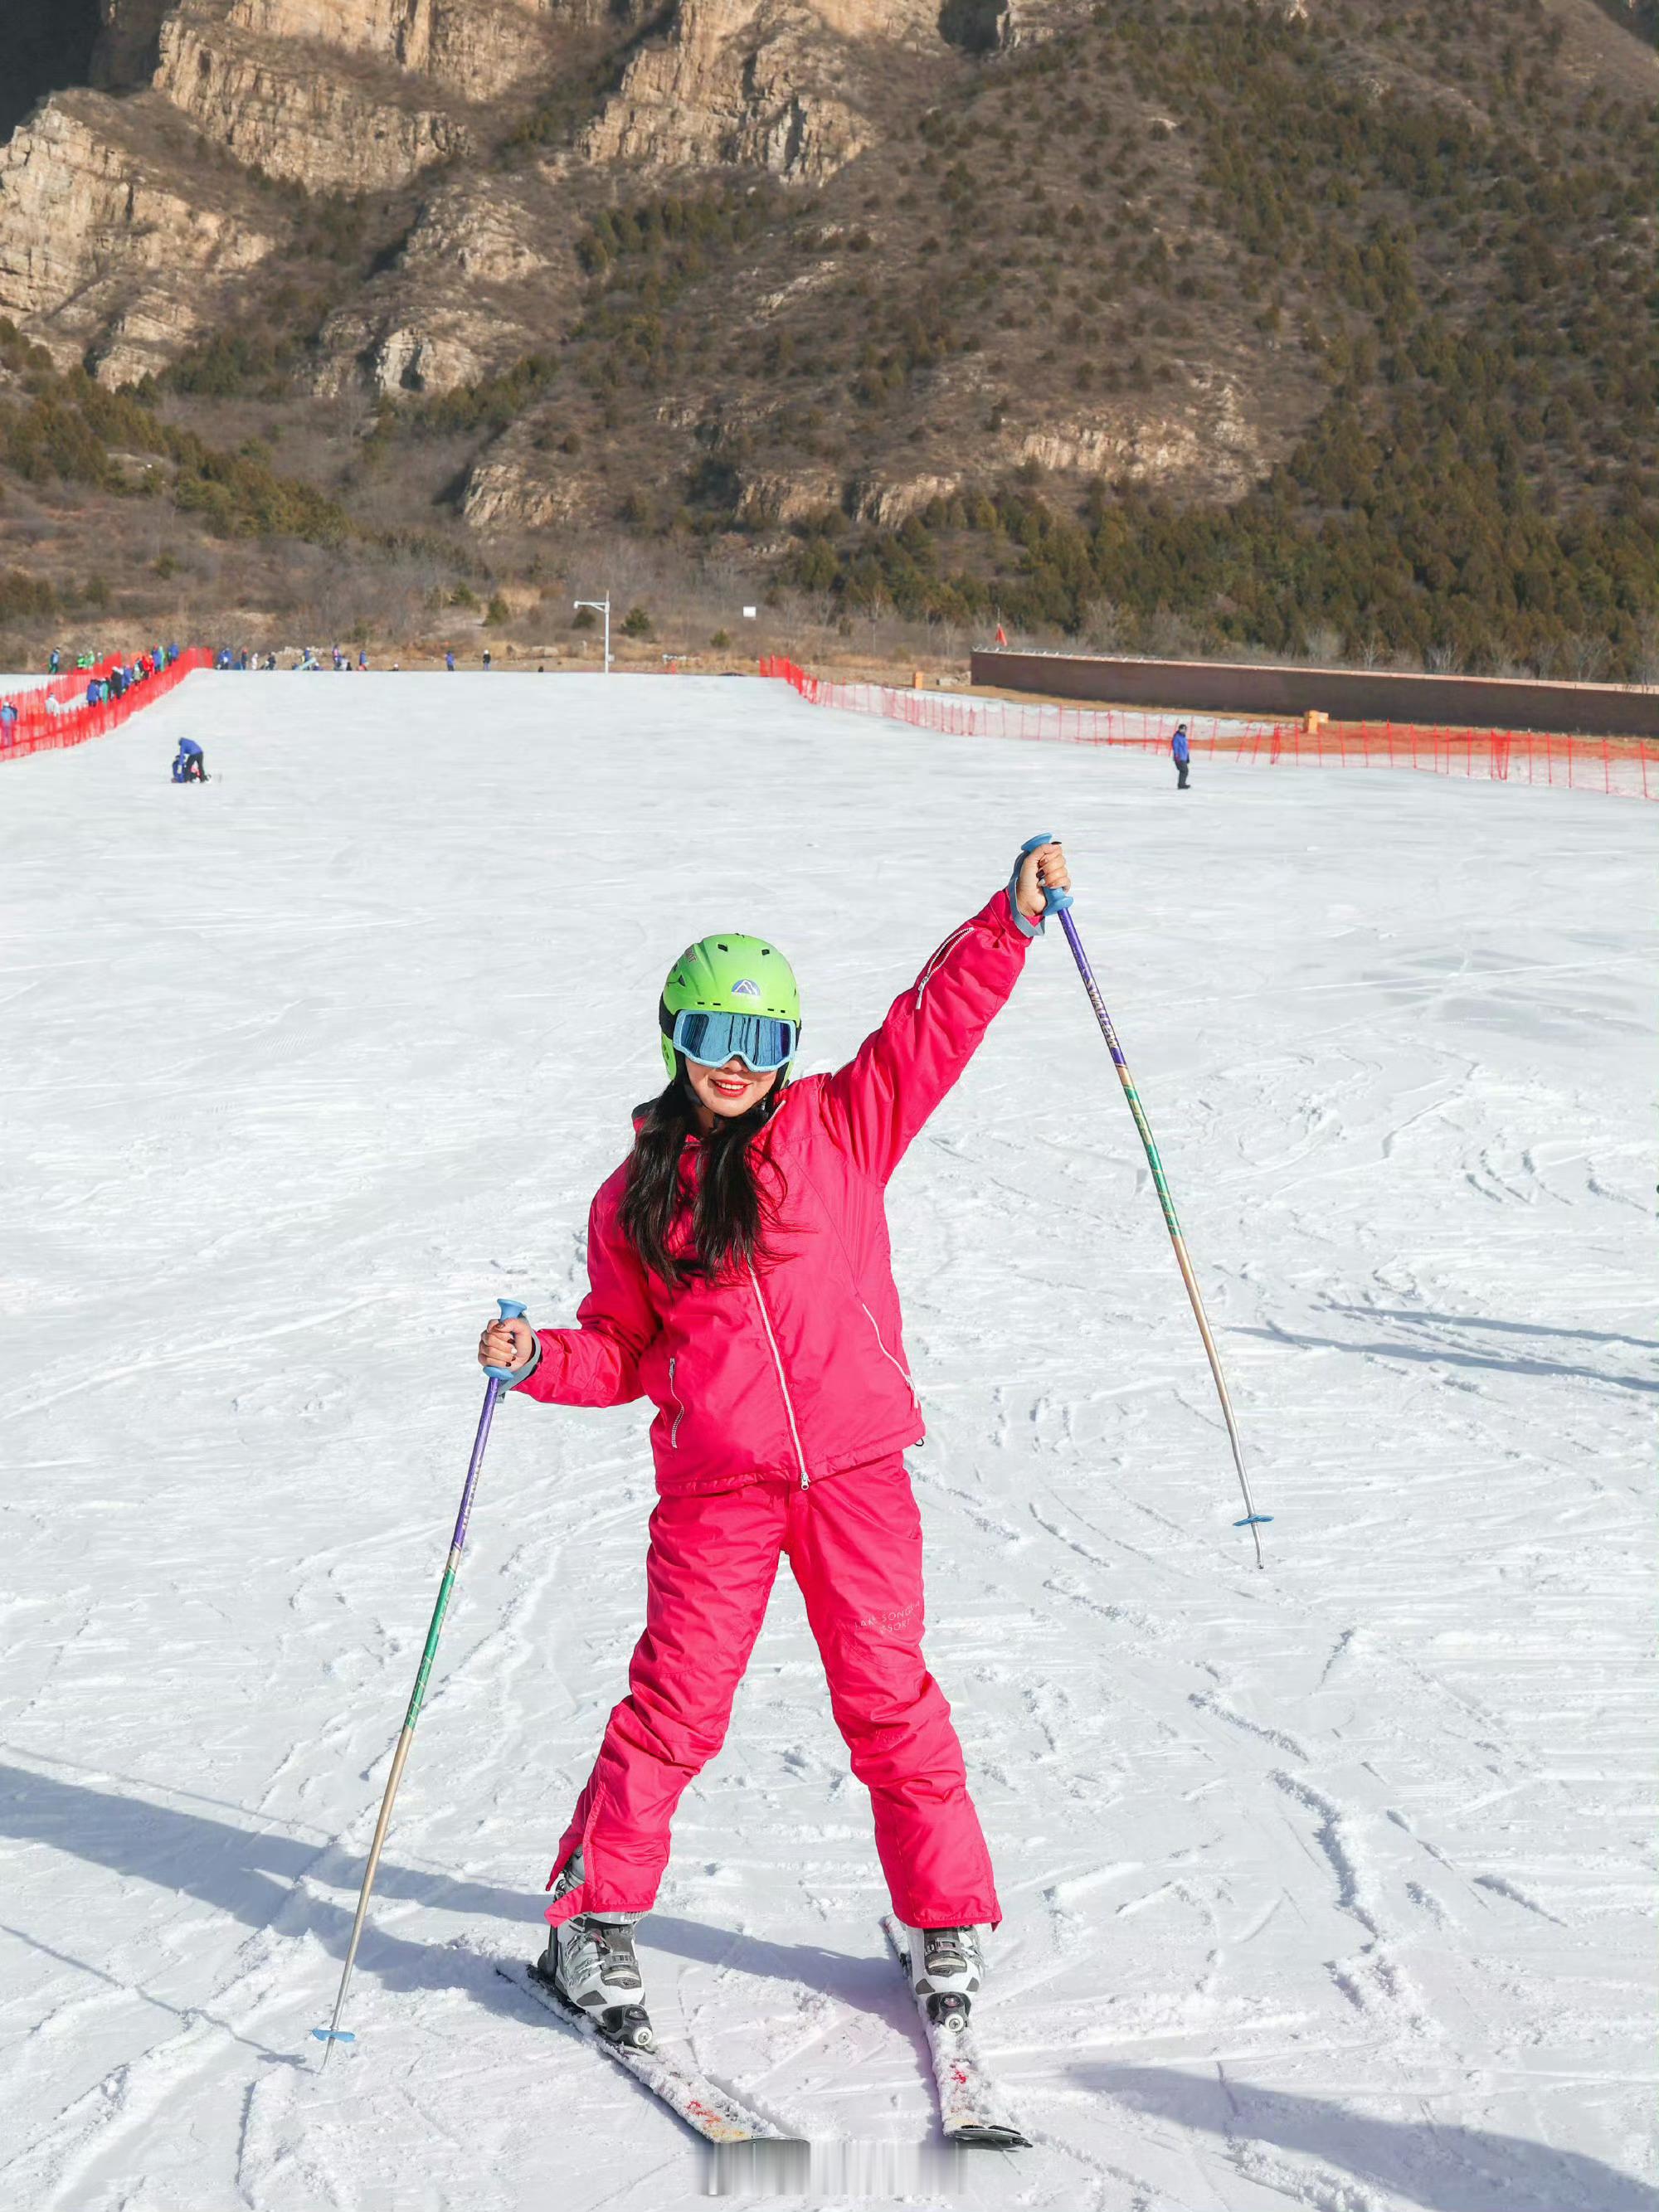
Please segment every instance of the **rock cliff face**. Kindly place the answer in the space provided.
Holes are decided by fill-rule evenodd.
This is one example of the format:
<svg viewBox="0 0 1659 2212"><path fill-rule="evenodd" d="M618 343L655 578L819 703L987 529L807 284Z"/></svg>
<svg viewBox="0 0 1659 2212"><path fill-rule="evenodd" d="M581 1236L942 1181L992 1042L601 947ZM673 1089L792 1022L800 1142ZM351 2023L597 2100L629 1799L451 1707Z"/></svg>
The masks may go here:
<svg viewBox="0 0 1659 2212"><path fill-rule="evenodd" d="M98 0L100 26L91 88L58 97L0 150L0 307L63 361L88 356L109 382L161 368L222 312L227 282L261 261L290 230L295 209L262 188L267 179L315 196L387 193L439 168L456 178L424 206L390 280L330 326L319 383L337 390L361 370L373 388L438 390L472 378L526 335L511 302L483 301L471 321L421 287L522 288L569 256L568 238L548 234L537 180L492 179L485 157L515 121L643 21L647 0ZM891 56L942 50L933 0L678 0L659 27L623 52L614 91L574 110L566 151L543 157L543 172L578 175L613 166L671 170L744 166L803 184L831 176L870 143Z"/></svg>
<svg viewBox="0 0 1659 2212"><path fill-rule="evenodd" d="M584 137L583 152L592 162L621 160L675 167L729 165L761 167L789 180L823 179L856 156L872 134L873 68L882 47L938 42L930 10L897 0L823 0L817 6L791 5L791 0L681 0L665 40L643 49L630 63L620 89Z"/></svg>
<svg viewBox="0 0 1659 2212"><path fill-rule="evenodd" d="M575 256L568 202L556 185L533 173L509 180L475 173L444 176L421 202L400 250L385 272L330 318L321 334L313 388L334 397L360 387L384 397L447 392L546 344L576 318L584 277Z"/></svg>
<svg viewBox="0 0 1659 2212"><path fill-rule="evenodd" d="M550 31L562 22L577 21L599 0L97 0L101 24L93 66L94 84L113 90L148 83L160 58L162 28L173 19L193 21L198 40L221 24L229 35L243 33L257 41L317 46L425 77L470 100L489 100L543 64ZM50 13L61 17L63 0L43 0Z"/></svg>
<svg viewBox="0 0 1659 2212"><path fill-rule="evenodd" d="M591 485L582 475L568 465L560 466L556 454L536 448L536 432L528 425L516 427L469 471L460 508L468 523L479 531L534 529L598 520Z"/></svg>
<svg viewBox="0 0 1659 2212"><path fill-rule="evenodd" d="M1005 442L1003 457L1009 462L1034 461L1047 471L1154 483L1204 473L1222 495L1238 495L1261 471L1267 460L1261 440L1241 407L1239 392L1231 380L1200 380L1182 407L1120 407L1087 420L1068 416Z"/></svg>
<svg viewBox="0 0 1659 2212"><path fill-rule="evenodd" d="M100 356L106 381L131 380L173 358L223 306L225 284L262 258L274 243L254 197L234 178L186 184L174 177L167 149L154 137L153 117L83 92L58 96L0 151L0 307L67 367L89 350Z"/></svg>
<svg viewBox="0 0 1659 2212"><path fill-rule="evenodd" d="M162 367L225 311L227 281L261 261L290 228L295 209L257 188L265 178L322 195L395 191L427 169L473 155L497 127L489 106L555 71L560 34L590 21L604 0L100 0L100 29L90 72L97 87L57 96L0 148L0 307L64 362L88 356L112 384ZM534 268L533 248L509 238L500 215L478 225L468 274ZM425 354L439 378L477 374L477 357L463 345L433 342ZM410 365L392 343L386 374L405 379Z"/></svg>
<svg viewBox="0 0 1659 2212"><path fill-rule="evenodd" d="M204 16L222 13L228 29L261 43L322 46L428 82L430 86L473 103L491 100L550 64L556 33L581 18L588 0L188 0L179 12Z"/></svg>
<svg viewBox="0 0 1659 2212"><path fill-rule="evenodd" d="M181 9L162 27L155 90L203 134L244 166L314 192L356 193L396 187L428 165L473 151L474 137L459 115L425 101L416 88L380 75L348 71L307 44L260 39L228 20L204 19Z"/></svg>

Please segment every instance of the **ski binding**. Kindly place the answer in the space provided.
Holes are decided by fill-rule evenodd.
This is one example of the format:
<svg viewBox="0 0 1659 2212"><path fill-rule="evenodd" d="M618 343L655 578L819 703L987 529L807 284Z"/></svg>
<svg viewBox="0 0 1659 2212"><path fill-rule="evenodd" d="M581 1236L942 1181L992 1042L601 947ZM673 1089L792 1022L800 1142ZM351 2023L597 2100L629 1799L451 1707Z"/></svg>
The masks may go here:
<svg viewBox="0 0 1659 2212"><path fill-rule="evenodd" d="M785 2140L782 2131L673 2055L658 2050L647 2012L641 2006L615 2007L602 2022L569 2003L537 1962L524 1966L498 1960L498 1971L516 1987L525 1990L587 2041L612 2057L698 2135L714 2144Z"/></svg>
<svg viewBox="0 0 1659 2212"><path fill-rule="evenodd" d="M960 1995L936 1995L915 2000L933 2061L942 2130L948 2142L966 2146L1009 2149L1030 2147L1030 2139L1014 2120L979 2051L972 2024L969 2001ZM890 1915L883 1922L886 1936L909 1986L909 1949L903 1927Z"/></svg>

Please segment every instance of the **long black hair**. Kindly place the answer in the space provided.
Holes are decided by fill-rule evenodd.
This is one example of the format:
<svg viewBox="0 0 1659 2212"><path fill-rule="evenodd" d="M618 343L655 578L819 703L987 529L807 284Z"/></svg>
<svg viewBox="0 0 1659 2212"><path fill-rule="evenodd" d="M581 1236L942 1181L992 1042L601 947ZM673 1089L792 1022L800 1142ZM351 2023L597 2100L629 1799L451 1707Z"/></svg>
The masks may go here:
<svg viewBox="0 0 1659 2212"><path fill-rule="evenodd" d="M750 1144L774 1112L783 1089L781 1078L761 1102L741 1115L718 1119L714 1130L702 1138L702 1171L696 1181L690 1251L676 1256L669 1249L669 1235L679 1206L679 1168L685 1137L697 1130L696 1102L682 1076L678 1076L641 1110L621 1212L621 1228L645 1266L672 1287L685 1279L714 1278L755 1261L781 1187L763 1192L750 1155ZM769 1162L769 1179L777 1185L777 1170Z"/></svg>

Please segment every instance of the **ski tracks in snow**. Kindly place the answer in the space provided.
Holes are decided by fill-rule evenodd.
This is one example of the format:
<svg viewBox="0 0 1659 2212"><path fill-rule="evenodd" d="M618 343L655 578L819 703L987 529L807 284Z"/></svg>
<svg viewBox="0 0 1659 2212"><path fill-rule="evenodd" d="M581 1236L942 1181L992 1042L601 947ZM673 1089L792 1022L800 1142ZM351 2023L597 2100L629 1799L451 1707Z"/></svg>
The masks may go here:
<svg viewBox="0 0 1659 2212"><path fill-rule="evenodd" d="M568 1315L585 1206L656 1075L648 1019L666 949L757 898L718 794L743 787L761 849L793 855L758 916L810 978L815 1066L842 1057L927 948L999 878L1010 823L1061 819L1087 902L1085 934L1160 1144L1237 1398L1267 1539L1268 1571L1249 1570L1224 1432L1134 1133L1072 972L1048 945L890 1193L908 1346L932 1431L914 1467L929 1542L929 1656L957 1711L1006 1910L983 2034L1036 2148L971 2171L970 2201L1073 2212L1659 2212L1647 2182L1644 1778L1651 1769L1642 1492L1655 1403L1641 1282L1650 1180L1632 1140L1650 1029L1628 930L1585 926L1583 881L1608 915L1641 911L1644 817L1600 800L1407 777L1229 775L1178 815L1146 763L870 728L730 684L522 686L359 678L346 732L327 686L187 685L155 729L19 775L11 903L30 988L4 1003L15 1180L0 1195L11 1268L8 1632L0 1827L13 1850L3 2191L41 2212L502 2212L690 2205L696 2158L629 2082L518 2003L494 1961L538 1942L541 1880L623 1676L641 1606L649 1480L640 1414L503 1410L353 1990L357 2043L315 2069L368 1838L447 1537L477 1399L469 1344L497 1288ZM720 1759L684 1802L670 1878L641 1942L665 2033L803 2130L887 2152L926 2140L932 2106L911 2008L883 1955L869 1826L786 1574ZM908 799L937 857L912 943L848 892ZM620 821L649 862L629 913L563 927L560 891ZM150 759L196 714L239 758L188 817ZM530 984L502 1000L478 885L534 921ZM567 1010L627 1043L573 1091ZM98 964L62 962L58 889L82 882ZM660 748L692 741L710 774L667 789ZM454 774L455 733L476 709L493 737Z"/></svg>

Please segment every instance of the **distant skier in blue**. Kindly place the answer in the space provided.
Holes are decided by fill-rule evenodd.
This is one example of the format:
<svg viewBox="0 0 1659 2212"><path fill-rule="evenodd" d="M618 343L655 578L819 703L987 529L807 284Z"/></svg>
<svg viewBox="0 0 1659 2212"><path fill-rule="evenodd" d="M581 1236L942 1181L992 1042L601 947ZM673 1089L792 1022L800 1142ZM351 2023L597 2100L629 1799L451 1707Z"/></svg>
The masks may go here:
<svg viewBox="0 0 1659 2212"><path fill-rule="evenodd" d="M1189 747L1187 726L1184 722L1177 726L1173 736L1171 745L1171 756L1177 771L1177 789L1185 791L1188 787L1189 759Z"/></svg>
<svg viewBox="0 0 1659 2212"><path fill-rule="evenodd" d="M208 780L205 770L203 748L197 741L182 737L179 743L179 750L172 763L171 776L174 783L204 782Z"/></svg>

